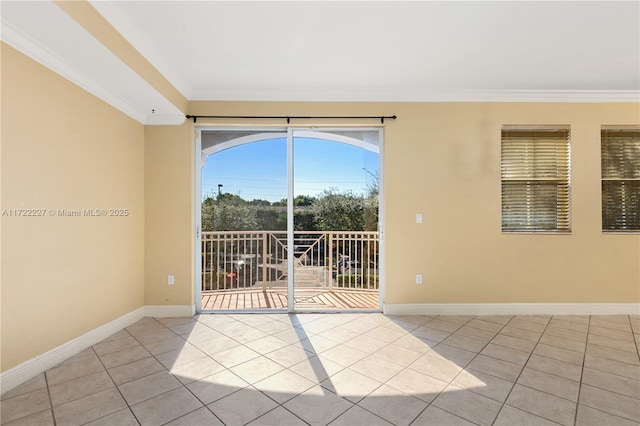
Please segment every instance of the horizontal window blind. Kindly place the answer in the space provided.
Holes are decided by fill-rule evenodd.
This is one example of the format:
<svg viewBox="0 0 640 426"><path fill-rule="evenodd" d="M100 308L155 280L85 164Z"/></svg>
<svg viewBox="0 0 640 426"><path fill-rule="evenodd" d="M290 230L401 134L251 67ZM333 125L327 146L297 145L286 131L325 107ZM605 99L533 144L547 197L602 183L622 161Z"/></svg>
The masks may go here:
<svg viewBox="0 0 640 426"><path fill-rule="evenodd" d="M524 129L503 127L502 132L501 160L502 198L502 230L508 232L570 232L570 132L568 128L556 128Z"/></svg>
<svg viewBox="0 0 640 426"><path fill-rule="evenodd" d="M602 128L601 133L602 199L602 226L604 231L619 232L635 232L640 231L640 129Z"/></svg>

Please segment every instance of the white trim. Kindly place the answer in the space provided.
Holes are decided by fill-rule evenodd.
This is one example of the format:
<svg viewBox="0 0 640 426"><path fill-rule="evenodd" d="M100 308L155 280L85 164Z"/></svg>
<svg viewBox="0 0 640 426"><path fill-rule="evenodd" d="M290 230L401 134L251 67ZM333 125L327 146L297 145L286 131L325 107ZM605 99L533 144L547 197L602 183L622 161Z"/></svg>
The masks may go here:
<svg viewBox="0 0 640 426"><path fill-rule="evenodd" d="M195 129L194 152L194 186L195 190L194 199L194 241L193 239L194 260L193 264L194 270L194 275L195 313L200 314L202 310L202 262L201 258L202 254L202 239L201 235L202 229L202 167L204 165L201 152L201 144L202 130L198 128ZM207 162L205 157L204 162Z"/></svg>
<svg viewBox="0 0 640 426"><path fill-rule="evenodd" d="M201 151L200 168L204 168L208 162L208 157L224 150L250 143L274 139L286 138L288 133L263 132L240 137L216 144ZM199 134L201 135L202 129L198 129Z"/></svg>
<svg viewBox="0 0 640 426"><path fill-rule="evenodd" d="M288 190L287 203L287 249L293 254L294 242L294 200L295 196L294 181L295 176L294 165L294 129L290 127L287 130L287 186ZM295 309L295 255L290 258L287 254L287 311L292 314Z"/></svg>
<svg viewBox="0 0 640 426"><path fill-rule="evenodd" d="M384 304L383 311L385 315L636 315L640 314L640 303L508 303L502 304L494 303L486 304Z"/></svg>
<svg viewBox="0 0 640 426"><path fill-rule="evenodd" d="M143 56L188 100L191 89L190 85L182 77L179 73L176 73L174 68L164 60L163 56L154 48L148 42L147 38L141 34L138 27L132 25L127 17L123 15L121 9L115 6L114 2L97 0L89 0L89 2L103 18L108 21L110 25L126 39L129 44Z"/></svg>
<svg viewBox="0 0 640 426"><path fill-rule="evenodd" d="M183 124L187 117L181 113L179 114L148 114L142 124L149 125L179 125Z"/></svg>
<svg viewBox="0 0 640 426"><path fill-rule="evenodd" d="M0 374L0 390L4 393L64 361L143 318L146 311L145 307L141 307L114 320L108 323L98 327L82 335L27 361Z"/></svg>
<svg viewBox="0 0 640 426"><path fill-rule="evenodd" d="M3 4L0 38L9 45L142 124L155 125L165 124L170 125L181 124L185 118L182 112L144 79L55 4L50 2L32 2L28 5L20 4L26 2L14 2L10 10L6 10ZM47 36L51 34L61 35L60 39L68 41L67 46L73 40L80 48L73 51L52 43ZM25 25L25 20L35 15L48 20L48 25L39 27L32 25ZM92 63L102 63L105 72L98 73L95 66L88 66ZM55 26L66 29L63 33L52 33ZM147 114L154 109L155 114Z"/></svg>
<svg viewBox="0 0 640 426"><path fill-rule="evenodd" d="M385 144L384 139L384 128L378 128L379 135L378 138L379 171L378 202L378 238L379 250L378 257L379 261L378 268L378 286L379 298L377 311L382 313L386 292L386 252L385 248L386 244L385 239L385 216L384 179L385 175L384 168L385 163L384 158L385 154L384 149Z"/></svg>
<svg viewBox="0 0 640 426"><path fill-rule="evenodd" d="M321 130L296 130L296 137L301 138L318 139L331 141L349 145L379 154L379 147L371 143L355 138L332 133L322 128L318 128ZM378 130L380 129L374 128L372 130ZM353 130L352 128L347 130Z"/></svg>
<svg viewBox="0 0 640 426"><path fill-rule="evenodd" d="M517 90L455 91L383 91L350 92L346 91L334 92L325 91L267 90L203 89L192 91L190 101L252 101L333 102L640 102L640 90Z"/></svg>
<svg viewBox="0 0 640 426"><path fill-rule="evenodd" d="M112 106L140 123L144 123L146 115L120 96L106 89L101 85L79 71L72 65L68 63L54 53L14 27L9 23L3 20L2 23L2 40L14 48L48 68Z"/></svg>
<svg viewBox="0 0 640 426"><path fill-rule="evenodd" d="M144 317L190 317L196 314L196 307L195 303L190 305L170 305L166 306L162 305L150 306L144 306Z"/></svg>

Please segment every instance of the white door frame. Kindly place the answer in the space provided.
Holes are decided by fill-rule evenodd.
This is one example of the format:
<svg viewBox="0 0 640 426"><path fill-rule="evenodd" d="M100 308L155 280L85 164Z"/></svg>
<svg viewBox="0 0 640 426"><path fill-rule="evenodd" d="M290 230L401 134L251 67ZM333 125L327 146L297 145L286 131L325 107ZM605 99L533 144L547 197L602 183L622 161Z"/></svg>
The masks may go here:
<svg viewBox="0 0 640 426"><path fill-rule="evenodd" d="M385 263L384 212L384 178L384 163L383 159L384 153L383 126L361 127L300 127L296 126L254 127L250 126L236 127L204 125L197 126L194 144L194 191L194 222L195 226L194 239L194 267L195 305L197 314L202 313L202 297L201 282L202 266L201 225L202 189L201 185L203 161L202 142L202 131L213 131L238 130L259 132L264 131L278 137L283 137L286 130L287 146L287 243L290 248L294 246L294 147L294 137L309 137L345 143L374 151L366 142L330 133L334 131L347 131L362 130L378 132L379 175L380 179L379 186L378 220L379 232L379 257L383 261L378 265L379 275L379 305L377 309L371 310L352 309L347 312L382 312L386 285ZM294 261L288 261L288 303L287 312L291 313L295 312L294 296ZM250 137L238 139L240 143L223 143L216 149L208 150L207 156L224 149L250 142L265 139ZM225 310L224 313L241 312L282 312L282 310L264 309L266 310ZM281 135L273 132L279 129L283 130Z"/></svg>

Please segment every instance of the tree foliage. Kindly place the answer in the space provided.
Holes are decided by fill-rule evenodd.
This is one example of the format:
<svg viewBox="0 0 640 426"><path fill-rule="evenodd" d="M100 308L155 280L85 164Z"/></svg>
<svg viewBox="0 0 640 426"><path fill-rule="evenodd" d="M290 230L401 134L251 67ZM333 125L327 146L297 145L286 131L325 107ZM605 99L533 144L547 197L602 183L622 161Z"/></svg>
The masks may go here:
<svg viewBox="0 0 640 426"><path fill-rule="evenodd" d="M319 230L328 231L355 231L364 230L364 206L363 197L355 195L351 192L339 192L334 189L325 190L312 207L315 214Z"/></svg>
<svg viewBox="0 0 640 426"><path fill-rule="evenodd" d="M294 200L294 228L298 231L377 231L378 213L378 192L376 183L368 188L367 194L355 194L350 191L326 190L317 197L305 195L297 196ZM202 201L202 219L203 231L231 231L254 230L283 231L287 228L286 199L273 203L259 199L247 201L234 194L224 193L211 195Z"/></svg>

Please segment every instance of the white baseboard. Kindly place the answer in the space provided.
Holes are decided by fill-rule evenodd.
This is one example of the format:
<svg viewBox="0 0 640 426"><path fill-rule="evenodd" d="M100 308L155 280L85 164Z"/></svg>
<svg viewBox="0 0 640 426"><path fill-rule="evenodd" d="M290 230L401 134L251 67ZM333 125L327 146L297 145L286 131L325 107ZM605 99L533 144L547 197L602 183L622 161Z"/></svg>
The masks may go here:
<svg viewBox="0 0 640 426"><path fill-rule="evenodd" d="M145 306L137 309L61 345L0 374L0 391L4 393L64 361L91 346L145 317L189 317L195 315L195 304L191 305L165 306Z"/></svg>
<svg viewBox="0 0 640 426"><path fill-rule="evenodd" d="M40 355L6 371L0 374L0 391L4 393L64 361L117 332L143 318L145 311L143 306L118 318L108 323L94 329L82 335Z"/></svg>
<svg viewBox="0 0 640 426"><path fill-rule="evenodd" d="M508 303L502 304L496 303L488 304L384 304L383 311L385 315L640 315L640 303Z"/></svg>
<svg viewBox="0 0 640 426"><path fill-rule="evenodd" d="M149 317L189 317L195 315L195 304L190 305L181 305L165 306L161 305L155 306L144 306L144 316Z"/></svg>

